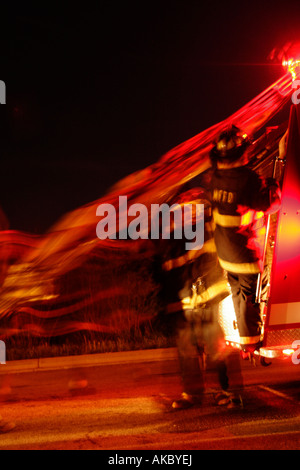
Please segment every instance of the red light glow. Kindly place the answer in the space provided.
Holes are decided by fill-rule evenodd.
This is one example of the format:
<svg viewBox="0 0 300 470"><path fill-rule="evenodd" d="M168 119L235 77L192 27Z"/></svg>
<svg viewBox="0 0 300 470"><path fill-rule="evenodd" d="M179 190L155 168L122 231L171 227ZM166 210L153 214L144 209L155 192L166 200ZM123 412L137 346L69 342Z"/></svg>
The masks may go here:
<svg viewBox="0 0 300 470"><path fill-rule="evenodd" d="M296 80L297 76L300 72L300 42L288 43L282 52L282 64L285 69L289 72L291 73L293 80Z"/></svg>
<svg viewBox="0 0 300 470"><path fill-rule="evenodd" d="M286 60L284 59L282 63L283 67L285 68L291 73L293 80L296 80L297 76L297 70L300 66L300 60L296 60L292 59Z"/></svg>

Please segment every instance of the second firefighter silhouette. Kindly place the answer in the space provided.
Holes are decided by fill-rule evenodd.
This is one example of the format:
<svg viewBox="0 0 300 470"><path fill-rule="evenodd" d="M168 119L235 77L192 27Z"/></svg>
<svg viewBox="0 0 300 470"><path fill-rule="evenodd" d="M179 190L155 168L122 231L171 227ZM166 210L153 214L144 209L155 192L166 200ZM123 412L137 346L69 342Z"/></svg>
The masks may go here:
<svg viewBox="0 0 300 470"><path fill-rule="evenodd" d="M252 170L248 166L247 154L246 150L250 143L246 134L242 134L238 128L233 126L220 134L210 154L211 160L214 167L211 183L211 191L213 215L215 226L214 236L220 264L228 274L240 337L240 342L243 350L250 353L259 348L261 337L261 324L260 307L255 300L258 275L263 269L264 215L278 210L280 206L280 191L278 183L272 179L263 180Z"/></svg>
<svg viewBox="0 0 300 470"><path fill-rule="evenodd" d="M176 409L182 409L202 402L205 388L204 359L216 373L220 389L220 393L216 396L218 404L224 404L228 406L240 405L241 401L233 392L233 387L241 389L241 382L233 384L233 380L229 379L227 373L227 365L228 355L224 349L224 335L218 321L219 302L229 295L228 283L222 269L219 264L213 237L213 229L211 221L211 207L208 194L199 186L189 190L185 190L175 198L177 204L205 204L204 244L201 249L186 251L185 240L172 240L162 241L161 248L163 263L163 283L162 297L170 324L176 327L176 332L180 371L182 379L183 391L181 398L173 402L172 407Z"/></svg>

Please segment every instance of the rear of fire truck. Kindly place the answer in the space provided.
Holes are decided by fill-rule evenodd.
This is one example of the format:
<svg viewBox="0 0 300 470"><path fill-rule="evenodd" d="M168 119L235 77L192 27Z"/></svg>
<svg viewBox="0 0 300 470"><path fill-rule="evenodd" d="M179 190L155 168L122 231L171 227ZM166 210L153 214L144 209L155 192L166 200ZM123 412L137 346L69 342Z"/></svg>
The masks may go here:
<svg viewBox="0 0 300 470"><path fill-rule="evenodd" d="M265 133L253 144L250 156L250 164L254 170L264 178L273 176L280 182L282 193L281 207L279 211L266 219L265 250L265 271L263 276L266 281L265 288L261 289L262 281L258 276L257 300L260 304L263 325L262 346L257 354L264 358L286 358L290 356L295 364L300 363L300 104L291 104L289 120L278 127L267 128ZM239 347L239 335L231 295L220 304L220 322L225 334L226 345ZM279 155L279 144L286 133L287 137L287 146L284 158Z"/></svg>

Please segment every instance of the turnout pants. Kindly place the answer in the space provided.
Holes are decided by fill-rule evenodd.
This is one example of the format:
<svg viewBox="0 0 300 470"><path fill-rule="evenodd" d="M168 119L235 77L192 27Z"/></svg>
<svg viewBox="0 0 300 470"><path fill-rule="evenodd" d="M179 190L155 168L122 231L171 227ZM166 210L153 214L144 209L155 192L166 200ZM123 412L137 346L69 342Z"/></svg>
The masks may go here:
<svg viewBox="0 0 300 470"><path fill-rule="evenodd" d="M238 329L240 336L240 343L245 350L251 351L260 340L262 324L260 312L260 306L255 301L257 282L257 274L237 274L228 272L228 280L230 284L232 292L232 297L236 315Z"/></svg>
<svg viewBox="0 0 300 470"><path fill-rule="evenodd" d="M204 367L201 359L204 352L208 357L210 363L217 375L219 384L222 390L226 391L229 387L227 372L227 366L223 356L220 352L220 342L223 338L223 333L218 323L216 316L213 311L209 311L210 318L206 319L202 317L202 313L200 308L200 312L189 311L190 315L189 320L182 318L178 323L177 347L178 347L180 369L184 388L184 392L198 397L202 396L205 388ZM217 305L210 310L216 310Z"/></svg>

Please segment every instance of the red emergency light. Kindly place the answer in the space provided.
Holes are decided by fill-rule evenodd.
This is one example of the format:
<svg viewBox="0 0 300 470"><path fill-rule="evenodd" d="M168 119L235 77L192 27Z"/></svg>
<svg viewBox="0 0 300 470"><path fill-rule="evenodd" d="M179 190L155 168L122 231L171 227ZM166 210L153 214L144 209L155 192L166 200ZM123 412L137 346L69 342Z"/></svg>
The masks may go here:
<svg viewBox="0 0 300 470"><path fill-rule="evenodd" d="M284 68L292 74L293 79L294 81L297 77L297 73L299 73L300 63L300 43L290 43L292 44L286 46L286 48L283 52L282 57L282 64Z"/></svg>

